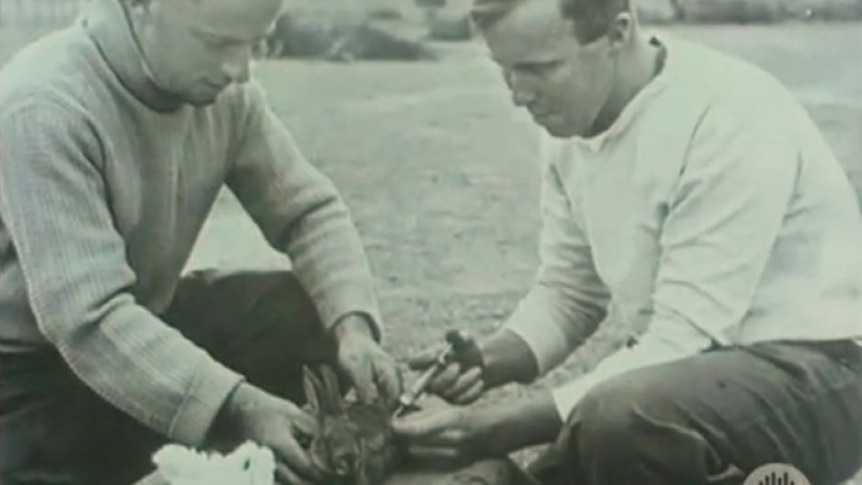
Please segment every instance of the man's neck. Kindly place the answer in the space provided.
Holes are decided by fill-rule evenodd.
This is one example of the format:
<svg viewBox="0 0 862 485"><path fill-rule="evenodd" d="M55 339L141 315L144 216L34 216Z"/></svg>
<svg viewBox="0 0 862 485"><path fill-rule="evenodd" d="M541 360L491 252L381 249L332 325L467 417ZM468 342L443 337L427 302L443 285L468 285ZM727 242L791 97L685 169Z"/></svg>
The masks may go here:
<svg viewBox="0 0 862 485"><path fill-rule="evenodd" d="M662 71L666 49L656 39L645 37L638 33L631 48L623 54L617 65L616 84L609 97L608 101L600 112L589 136L594 136L605 131L612 126L615 121L639 92L655 78Z"/></svg>
<svg viewBox="0 0 862 485"><path fill-rule="evenodd" d="M127 90L135 97L155 111L162 112L173 112L183 107L183 101L159 88L153 81L144 63L144 59L130 20L122 0L97 0L92 2L85 14L86 28L109 64Z"/></svg>

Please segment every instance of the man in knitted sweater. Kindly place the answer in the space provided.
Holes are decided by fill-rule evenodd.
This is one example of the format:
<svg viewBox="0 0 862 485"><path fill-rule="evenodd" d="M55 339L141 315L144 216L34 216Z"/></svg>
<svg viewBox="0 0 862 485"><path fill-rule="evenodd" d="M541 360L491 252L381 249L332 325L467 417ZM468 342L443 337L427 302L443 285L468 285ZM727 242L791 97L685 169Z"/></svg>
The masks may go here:
<svg viewBox="0 0 862 485"><path fill-rule="evenodd" d="M474 0L473 17L518 106L526 108L542 130L540 267L531 289L499 331L478 341L477 352L464 351L431 384L431 390L455 404L473 404L486 390L510 382L528 382L558 366L602 325L619 324L631 332L630 340L591 371L557 388L536 390L522 398L416 414L400 419L395 428L417 454L466 460L507 453L530 445L553 443L530 470L538 483L561 485L739 484L760 466L777 461L797 468L813 483L838 484L862 466L862 224L856 196L845 173L803 108L772 76L743 61L667 34L650 34L640 28L627 0Z"/></svg>
<svg viewBox="0 0 862 485"><path fill-rule="evenodd" d="M235 445L249 439L274 450L283 482L308 483L318 478L296 436L314 433L314 420L302 411L301 364L332 361L355 388L360 399L394 401L401 389L395 361L380 348L381 321L368 263L347 209L332 183L304 159L287 130L268 107L263 91L250 77L249 64L280 11L282 0L95 0L77 23L24 49L0 71L0 448L0 481L4 484L124 484L136 480L151 470L150 455L165 440L190 446ZM292 272L199 272L180 277L207 214L224 185L234 193L273 247L290 256Z"/></svg>

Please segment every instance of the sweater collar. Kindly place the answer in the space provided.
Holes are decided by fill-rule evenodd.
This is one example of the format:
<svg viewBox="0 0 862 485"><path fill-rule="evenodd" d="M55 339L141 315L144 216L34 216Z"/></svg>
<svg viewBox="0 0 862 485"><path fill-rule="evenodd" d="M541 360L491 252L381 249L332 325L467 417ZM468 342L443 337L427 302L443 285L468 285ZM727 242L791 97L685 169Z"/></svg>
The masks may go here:
<svg viewBox="0 0 862 485"><path fill-rule="evenodd" d="M649 82L629 101L615 120L606 130L593 136L587 137L576 136L571 139L575 142L594 150L600 150L604 144L620 136L634 120L640 112L644 110L651 100L664 90L673 74L676 64L675 51L677 42L669 34L662 32L661 34L651 33L651 42L661 42L665 50L662 70Z"/></svg>
<svg viewBox="0 0 862 485"><path fill-rule="evenodd" d="M124 87L136 98L152 110L159 112L174 112L183 107L184 102L173 95L158 87L153 81L140 50L127 13L120 0L95 0L89 3L82 16L82 24Z"/></svg>

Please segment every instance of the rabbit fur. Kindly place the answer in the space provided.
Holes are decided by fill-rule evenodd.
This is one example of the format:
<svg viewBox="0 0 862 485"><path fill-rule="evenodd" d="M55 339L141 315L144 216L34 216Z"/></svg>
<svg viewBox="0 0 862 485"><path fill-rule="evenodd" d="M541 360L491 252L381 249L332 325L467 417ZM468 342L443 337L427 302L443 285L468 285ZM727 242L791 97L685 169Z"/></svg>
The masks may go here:
<svg viewBox="0 0 862 485"><path fill-rule="evenodd" d="M320 364L315 366L305 366L303 370L303 384L309 407L317 419L318 433L313 437L309 446L309 453L313 464L328 477L327 482L333 485L379 485L395 465L398 455L391 423L391 411L382 405L344 401L336 372L328 365Z"/></svg>

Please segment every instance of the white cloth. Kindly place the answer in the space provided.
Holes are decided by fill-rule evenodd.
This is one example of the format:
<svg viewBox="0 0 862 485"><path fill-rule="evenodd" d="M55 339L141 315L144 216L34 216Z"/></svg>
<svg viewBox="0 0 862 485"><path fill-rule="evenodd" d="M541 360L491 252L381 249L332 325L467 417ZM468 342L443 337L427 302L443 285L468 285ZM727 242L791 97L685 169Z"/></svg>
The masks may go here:
<svg viewBox="0 0 862 485"><path fill-rule="evenodd" d="M246 442L229 454L206 453L175 444L166 445L156 452L152 460L157 464L159 474L171 485L274 485L275 463L274 454L267 448L261 447L251 442Z"/></svg>

